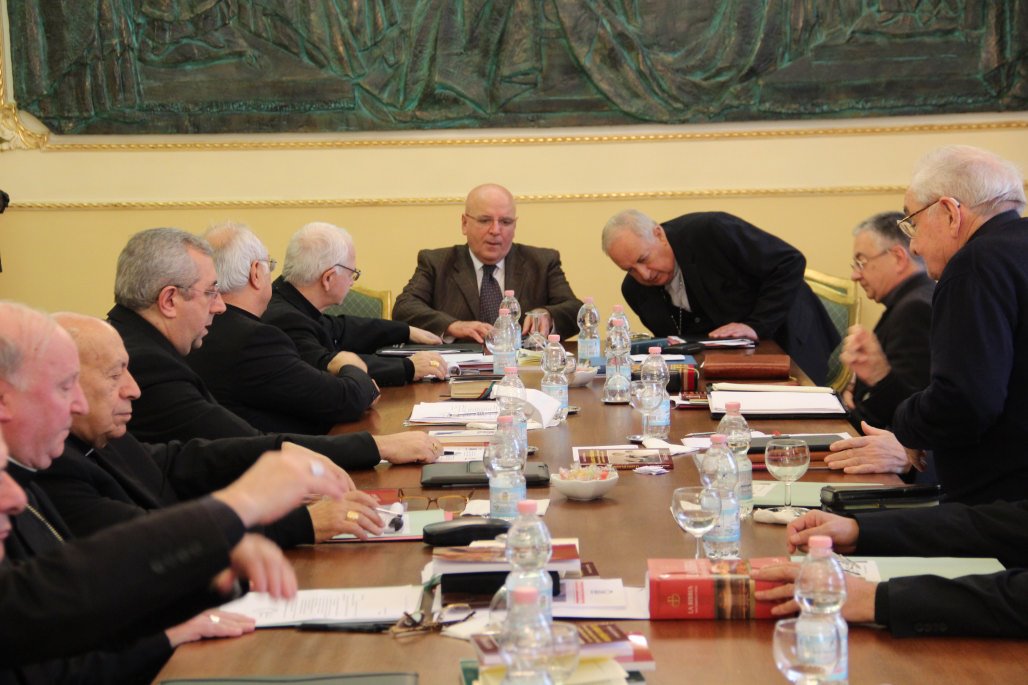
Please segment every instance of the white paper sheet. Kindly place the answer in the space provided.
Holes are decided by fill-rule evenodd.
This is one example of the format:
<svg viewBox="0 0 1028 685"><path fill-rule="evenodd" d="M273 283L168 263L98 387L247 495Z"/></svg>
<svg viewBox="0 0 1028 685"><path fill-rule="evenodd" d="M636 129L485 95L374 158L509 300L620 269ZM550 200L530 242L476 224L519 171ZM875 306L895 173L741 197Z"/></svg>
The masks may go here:
<svg viewBox="0 0 1028 685"><path fill-rule="evenodd" d="M845 415L845 410L835 394L780 391L768 392L712 391L709 395L710 409L712 413L723 413L727 402L740 402L742 414L746 416L764 414L834 414Z"/></svg>
<svg viewBox="0 0 1028 685"><path fill-rule="evenodd" d="M324 622L365 621L397 621L403 614L419 608L422 594L422 587L418 585L389 587L301 590L293 600L277 600L264 593L251 593L220 608L252 617L258 628L289 626L312 621Z"/></svg>

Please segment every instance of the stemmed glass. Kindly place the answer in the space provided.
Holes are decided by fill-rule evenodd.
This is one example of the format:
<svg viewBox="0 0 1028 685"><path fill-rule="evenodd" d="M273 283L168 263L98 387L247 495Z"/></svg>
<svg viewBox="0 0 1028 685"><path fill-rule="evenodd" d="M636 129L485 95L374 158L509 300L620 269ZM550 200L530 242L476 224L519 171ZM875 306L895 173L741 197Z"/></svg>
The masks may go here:
<svg viewBox="0 0 1028 685"><path fill-rule="evenodd" d="M571 623L553 622L551 626L552 644L548 668L549 673L554 685L563 685L574 673L579 663L580 641L577 626Z"/></svg>
<svg viewBox="0 0 1028 685"><path fill-rule="evenodd" d="M629 397L630 405L642 414L642 430L640 436L629 436L629 439L640 441L649 435L649 417L659 406L663 398L663 390L656 381L645 381L639 380L630 382L629 389Z"/></svg>
<svg viewBox="0 0 1028 685"><path fill-rule="evenodd" d="M765 464L768 471L775 479L785 483L785 490L784 507L776 507L771 510L792 517L802 516L806 509L791 507L791 483L800 479L808 469L810 460L809 448L804 440L787 438L775 438L768 441L765 450Z"/></svg>
<svg viewBox="0 0 1028 685"><path fill-rule="evenodd" d="M835 621L828 617L802 617L778 621L775 626L773 641L773 653L777 668L792 684L817 685L832 672L839 661L841 638Z"/></svg>
<svg viewBox="0 0 1028 685"><path fill-rule="evenodd" d="M544 312L530 311L526 315L526 319L530 322L529 327L530 332L528 336L523 342L522 348L526 350L537 351L543 350L547 342L546 338L541 331L541 320L544 315Z"/></svg>
<svg viewBox="0 0 1028 685"><path fill-rule="evenodd" d="M720 516L721 510L721 499L716 489L694 486L677 488L673 493L671 504L671 512L677 524L686 532L693 536L696 544L695 559L700 560L702 546L700 540L704 535L715 527Z"/></svg>

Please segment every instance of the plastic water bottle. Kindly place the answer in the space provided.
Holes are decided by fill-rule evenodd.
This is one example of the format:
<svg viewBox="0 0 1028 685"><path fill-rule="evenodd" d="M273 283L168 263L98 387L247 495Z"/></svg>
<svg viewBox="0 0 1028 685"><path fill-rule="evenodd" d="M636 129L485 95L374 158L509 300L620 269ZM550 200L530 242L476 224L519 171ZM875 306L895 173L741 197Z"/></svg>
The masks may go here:
<svg viewBox="0 0 1028 685"><path fill-rule="evenodd" d="M544 372L541 382L540 390L544 393L560 402L560 408L557 418L559 422L567 418L568 404L568 379L566 374L567 362L567 355L560 343L560 336L556 334L550 334L546 346L543 351L542 366Z"/></svg>
<svg viewBox="0 0 1028 685"><path fill-rule="evenodd" d="M497 401L499 416L512 415L514 426L522 445L527 451L528 439L525 406L527 396L526 389L518 374L518 367L510 366L504 369L504 377L493 388L491 396Z"/></svg>
<svg viewBox="0 0 1028 685"><path fill-rule="evenodd" d="M703 537L704 548L708 558L714 560L739 558L741 537L739 507L736 491L738 480L738 474L734 458L727 446L725 435L715 434L711 438L711 446L703 457L700 470L700 480L705 487L718 489L722 500L720 517L715 527Z"/></svg>
<svg viewBox="0 0 1028 685"><path fill-rule="evenodd" d="M509 685L553 685L548 670L552 645L551 621L547 620L539 609L538 590L531 587L520 587L515 589L510 598L510 606L498 639L501 655L508 669L502 683Z"/></svg>
<svg viewBox="0 0 1028 685"><path fill-rule="evenodd" d="M514 347L515 351L521 349L522 345L521 330L521 306L516 298L513 290L505 290L503 299L500 304L500 308L505 308L509 310L509 316L514 323L517 333Z"/></svg>
<svg viewBox="0 0 1028 685"><path fill-rule="evenodd" d="M621 403L629 401L629 386L631 378L631 361L629 356L630 344L629 334L624 321L616 319L608 332L606 355L606 378L604 386L604 401Z"/></svg>
<svg viewBox="0 0 1028 685"><path fill-rule="evenodd" d="M658 408L652 415L648 423L647 436L663 439L668 439L670 430L670 398L666 390L670 375L667 365L661 354L661 348L655 346L648 349L649 354L642 364L640 371L640 379L644 381L656 381L664 391L664 397Z"/></svg>
<svg viewBox="0 0 1028 685"><path fill-rule="evenodd" d="M489 479L490 517L510 520L515 518L517 511L517 503L527 498L524 470L527 457L527 447L520 442L513 423L513 417L509 415L498 416L496 432L490 439L484 458L484 469Z"/></svg>
<svg viewBox="0 0 1028 685"><path fill-rule="evenodd" d="M848 683L848 628L841 612L846 599L846 588L845 575L841 565L832 550L832 539L827 536L811 536L808 540L808 554L801 566L799 574L794 585L794 597L801 609L801 616L821 617L835 622L840 640L839 660L831 675L823 679L823 682Z"/></svg>
<svg viewBox="0 0 1028 685"><path fill-rule="evenodd" d="M610 332L615 324L614 322L619 320L624 322L624 328L630 339L630 327L628 319L624 311L624 307L617 303L613 308L612 312L607 321L607 332L609 337Z"/></svg>
<svg viewBox="0 0 1028 685"><path fill-rule="evenodd" d="M537 514L537 502L526 499L518 503L517 508L518 515L508 531L506 541L506 556L513 568L505 582L508 599L518 587L531 587L537 590L540 609L547 620L552 620L552 578L545 568L552 555L552 546L550 534L546 526Z"/></svg>
<svg viewBox="0 0 1028 685"><path fill-rule="evenodd" d="M728 448L733 452L738 472L737 496L739 500L740 514L741 518L747 518L752 514L753 508L752 477L752 463L748 455L751 433L748 425L741 413L741 404L737 402L726 402L726 411L717 428L717 433L724 435L727 441Z"/></svg>
<svg viewBox="0 0 1028 685"><path fill-rule="evenodd" d="M516 353L515 342L521 337L510 315L510 311L505 308L500 308L498 317L488 338L490 342L489 347L493 357L493 373L499 375L503 374L506 367L516 365Z"/></svg>
<svg viewBox="0 0 1028 685"><path fill-rule="evenodd" d="M579 329L577 349L577 358L580 365L597 367L602 364L601 347L599 331L599 311L595 305L592 297L585 297L584 304L580 307L577 317L577 321Z"/></svg>

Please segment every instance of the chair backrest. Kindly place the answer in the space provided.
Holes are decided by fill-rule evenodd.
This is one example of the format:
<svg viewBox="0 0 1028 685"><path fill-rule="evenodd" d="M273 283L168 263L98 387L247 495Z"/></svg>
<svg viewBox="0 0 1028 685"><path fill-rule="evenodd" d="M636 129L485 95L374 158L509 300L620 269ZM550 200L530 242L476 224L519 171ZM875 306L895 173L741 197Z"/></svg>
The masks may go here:
<svg viewBox="0 0 1028 685"><path fill-rule="evenodd" d="M860 299L856 285L852 280L828 275L808 268L804 276L805 280L820 300L841 337L845 338L849 327L858 322L860 313ZM842 343L831 354L828 363L827 383L841 393L850 380L851 371L839 361Z"/></svg>
<svg viewBox="0 0 1028 685"><path fill-rule="evenodd" d="M373 318L391 318L393 305L392 294L390 290L377 291L353 286L341 304L332 306L326 309L325 313L331 315L349 315Z"/></svg>

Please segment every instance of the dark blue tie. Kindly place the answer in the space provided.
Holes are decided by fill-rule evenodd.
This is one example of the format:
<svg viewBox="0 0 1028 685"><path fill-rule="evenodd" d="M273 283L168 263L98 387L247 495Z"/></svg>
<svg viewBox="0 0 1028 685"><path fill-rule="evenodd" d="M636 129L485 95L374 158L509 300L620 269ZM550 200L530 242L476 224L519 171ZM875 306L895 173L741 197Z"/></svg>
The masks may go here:
<svg viewBox="0 0 1028 685"><path fill-rule="evenodd" d="M483 265L483 275L480 293L479 320L491 324L495 322L498 317L499 306L502 300L501 290L498 283L493 275L496 265Z"/></svg>

